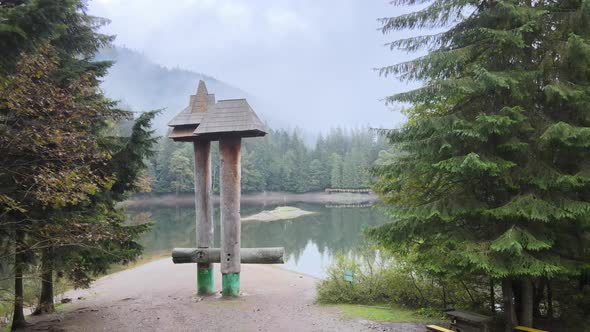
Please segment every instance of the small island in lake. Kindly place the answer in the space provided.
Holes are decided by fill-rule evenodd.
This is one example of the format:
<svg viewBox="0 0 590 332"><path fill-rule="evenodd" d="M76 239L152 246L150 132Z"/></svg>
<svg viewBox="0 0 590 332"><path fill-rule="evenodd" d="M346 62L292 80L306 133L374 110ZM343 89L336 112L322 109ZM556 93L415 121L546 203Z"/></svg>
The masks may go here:
<svg viewBox="0 0 590 332"><path fill-rule="evenodd" d="M260 221L267 222L279 220L292 219L299 217L317 213L315 212L306 211L295 207L282 206L269 211L263 211L254 215L249 216L241 219L243 221Z"/></svg>

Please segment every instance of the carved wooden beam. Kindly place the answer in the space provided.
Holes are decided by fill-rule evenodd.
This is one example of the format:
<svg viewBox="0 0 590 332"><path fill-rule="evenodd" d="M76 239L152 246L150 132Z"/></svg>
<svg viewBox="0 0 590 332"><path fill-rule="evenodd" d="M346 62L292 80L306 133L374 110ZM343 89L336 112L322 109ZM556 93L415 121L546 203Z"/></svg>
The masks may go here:
<svg viewBox="0 0 590 332"><path fill-rule="evenodd" d="M174 248L172 254L174 264L193 263L220 263L222 259L220 248ZM247 264L284 264L284 248L280 247L275 247L273 248L240 248L240 263Z"/></svg>

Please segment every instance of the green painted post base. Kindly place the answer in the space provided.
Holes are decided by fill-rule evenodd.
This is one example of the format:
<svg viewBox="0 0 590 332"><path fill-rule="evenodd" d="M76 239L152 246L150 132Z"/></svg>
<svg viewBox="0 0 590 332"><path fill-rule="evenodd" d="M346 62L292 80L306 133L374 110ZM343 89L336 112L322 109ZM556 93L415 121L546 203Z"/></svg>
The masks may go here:
<svg viewBox="0 0 590 332"><path fill-rule="evenodd" d="M240 273L229 273L227 274L222 274L222 296L228 296L235 297L239 296L240 290Z"/></svg>
<svg viewBox="0 0 590 332"><path fill-rule="evenodd" d="M197 279L197 286L199 295L209 295L215 293L214 286L214 276L213 267L204 267L198 266Z"/></svg>

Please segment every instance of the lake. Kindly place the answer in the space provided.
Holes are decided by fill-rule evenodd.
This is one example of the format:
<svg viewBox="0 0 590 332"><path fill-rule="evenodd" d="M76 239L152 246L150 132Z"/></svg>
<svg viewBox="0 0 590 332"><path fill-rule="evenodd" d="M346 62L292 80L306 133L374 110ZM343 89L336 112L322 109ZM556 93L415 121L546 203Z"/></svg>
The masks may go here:
<svg viewBox="0 0 590 332"><path fill-rule="evenodd" d="M386 216L376 207L328 207L322 204L300 203L290 203L289 206L294 206L304 210L315 212L315 214L300 217L290 220L263 222L250 221L242 223L242 247L285 247L285 268L320 278L326 276L326 269L338 253L354 255L364 240L362 232L363 228L378 225L387 221ZM144 256L153 257L169 254L173 247L196 247L196 226L194 205L185 203L174 206L149 204L127 210L130 219L141 221L150 220L155 223L153 229L142 236L141 243L145 248ZM267 210L271 210L279 205L242 203L241 210L242 218ZM220 223L219 208L215 204L214 211L215 237L215 246L219 246Z"/></svg>

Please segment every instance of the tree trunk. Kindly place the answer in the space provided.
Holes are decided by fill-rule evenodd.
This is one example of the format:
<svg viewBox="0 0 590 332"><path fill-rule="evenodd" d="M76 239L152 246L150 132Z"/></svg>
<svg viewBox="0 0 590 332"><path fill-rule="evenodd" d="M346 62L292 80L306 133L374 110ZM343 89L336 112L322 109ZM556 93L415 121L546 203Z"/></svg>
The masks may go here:
<svg viewBox="0 0 590 332"><path fill-rule="evenodd" d="M54 302L53 279L53 247L49 247L42 250L41 283L41 293L38 306L34 313L37 315L47 313L51 313L55 311Z"/></svg>
<svg viewBox="0 0 590 332"><path fill-rule="evenodd" d="M508 279L502 279L502 289L503 303L505 318L505 332L513 332L513 327L518 325L518 320L517 322L514 300L514 296L512 286L512 280Z"/></svg>
<svg viewBox="0 0 590 332"><path fill-rule="evenodd" d="M579 279L579 290L582 291L586 286L590 286L590 271L583 271L580 276Z"/></svg>
<svg viewBox="0 0 590 332"><path fill-rule="evenodd" d="M533 315L533 317L537 318L542 317L540 306L541 302L543 301L545 292L544 293L546 281L544 278L540 278L537 282L533 283L534 289Z"/></svg>
<svg viewBox="0 0 590 332"><path fill-rule="evenodd" d="M552 293L551 280L547 280L547 285L546 283L547 289L547 314L548 318L552 319L554 315L553 306L553 300Z"/></svg>
<svg viewBox="0 0 590 332"><path fill-rule="evenodd" d="M470 298L472 304L475 304L476 301L475 300L469 289L465 283L462 280L460 281L462 285L466 291L468 295Z"/></svg>
<svg viewBox="0 0 590 332"><path fill-rule="evenodd" d="M443 308L446 309L447 309L447 299L445 285L442 281L441 283L442 289L442 294Z"/></svg>
<svg viewBox="0 0 590 332"><path fill-rule="evenodd" d="M489 297L490 303L490 311L493 313L495 313L495 295L494 284L494 280L490 278L489 282L490 288L490 294L489 292L490 299Z"/></svg>
<svg viewBox="0 0 590 332"><path fill-rule="evenodd" d="M515 313L519 319L522 315L522 283L518 280L513 280L512 283L512 288L514 303L515 309Z"/></svg>
<svg viewBox="0 0 590 332"><path fill-rule="evenodd" d="M14 263L15 275L15 282L14 293L15 297L14 302L14 309L11 330L15 330L26 325L26 322L23 309L24 303L23 273L25 260L24 248L24 231L19 229L15 230L15 259Z"/></svg>
<svg viewBox="0 0 590 332"><path fill-rule="evenodd" d="M521 282L521 314L520 321L521 325L528 327L533 327L533 285L530 279L523 279Z"/></svg>

